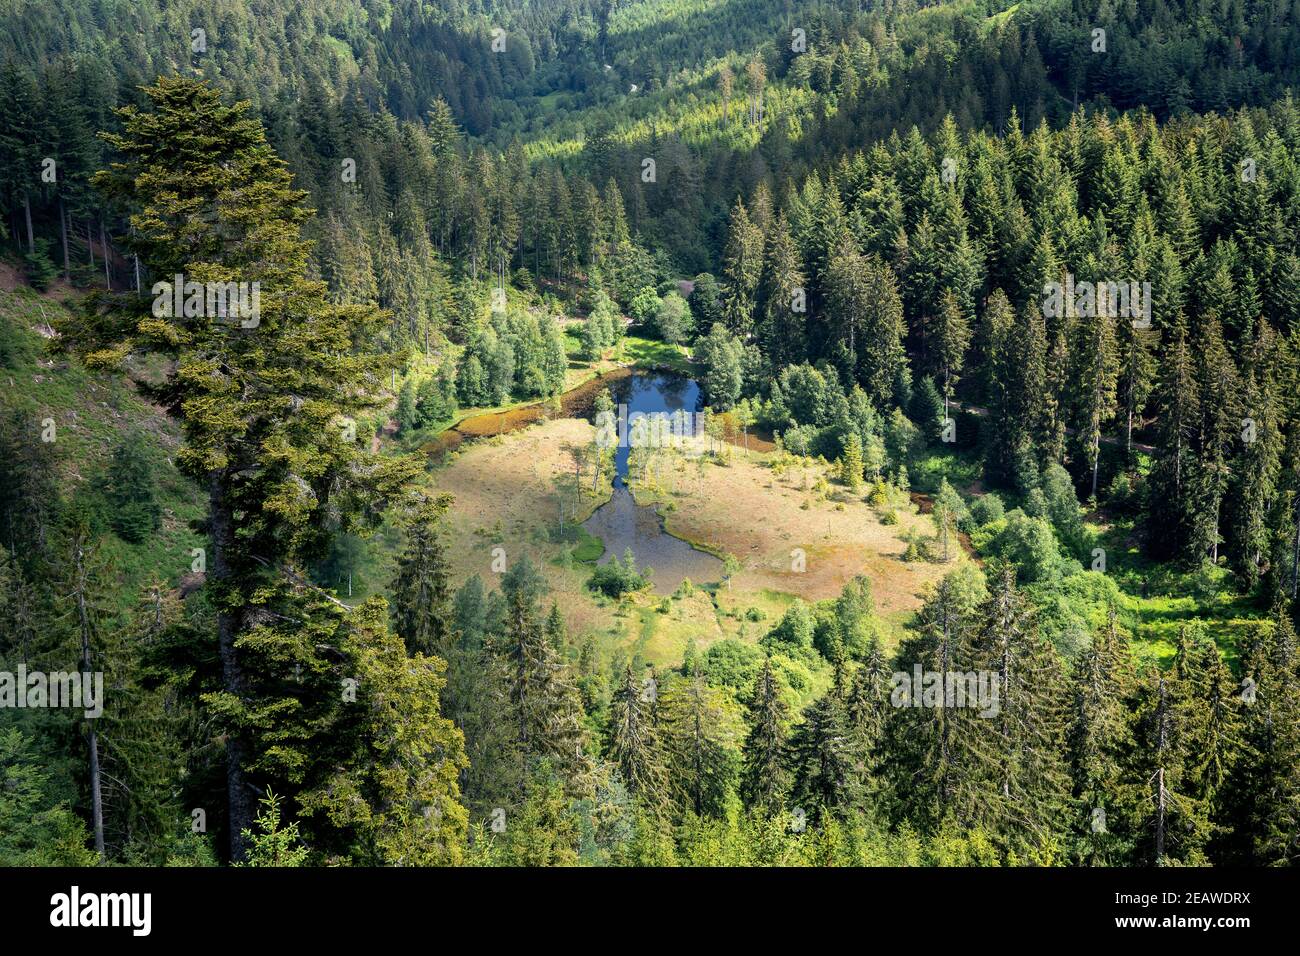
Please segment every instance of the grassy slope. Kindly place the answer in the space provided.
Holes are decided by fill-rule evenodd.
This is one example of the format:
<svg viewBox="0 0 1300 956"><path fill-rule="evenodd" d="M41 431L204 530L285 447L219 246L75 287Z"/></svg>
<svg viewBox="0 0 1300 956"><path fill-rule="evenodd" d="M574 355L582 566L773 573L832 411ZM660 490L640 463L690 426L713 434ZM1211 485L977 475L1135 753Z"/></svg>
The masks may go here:
<svg viewBox="0 0 1300 956"><path fill-rule="evenodd" d="M64 499L86 502L107 516L102 500L104 474L115 448L124 437L138 430L146 435L145 448L156 475L163 522L158 531L138 544L128 544L105 527L101 547L111 557L118 579L114 594L118 606L132 605L143 586L156 577L172 585L191 568L190 549L201 546L202 540L189 529L189 522L202 516L205 507L198 489L175 469L170 457L180 441L179 429L161 410L145 401L123 377L89 372L72 358L49 355L41 329L63 311L63 304L20 286L13 291L0 290L0 339L5 343L0 371L0 412L8 416L13 409L30 418L32 440L40 441L41 421L53 418Z"/></svg>

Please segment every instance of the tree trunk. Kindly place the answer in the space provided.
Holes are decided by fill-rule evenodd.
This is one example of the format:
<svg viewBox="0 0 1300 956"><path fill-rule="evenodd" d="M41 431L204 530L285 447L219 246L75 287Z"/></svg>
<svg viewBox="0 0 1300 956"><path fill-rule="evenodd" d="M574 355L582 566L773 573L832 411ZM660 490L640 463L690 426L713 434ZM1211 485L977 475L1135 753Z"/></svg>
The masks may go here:
<svg viewBox="0 0 1300 956"><path fill-rule="evenodd" d="M1212 547L1212 561L1217 564L1219 553L1220 523L1221 517L1221 504L1222 498L1217 498L1215 505L1215 514L1214 531Z"/></svg>
<svg viewBox="0 0 1300 956"><path fill-rule="evenodd" d="M30 201L28 195L24 192L23 201L23 205L25 218L28 250L28 254L34 254L34 235L32 223Z"/></svg>
<svg viewBox="0 0 1300 956"><path fill-rule="evenodd" d="M1092 451L1093 451L1093 463L1091 489L1092 498L1095 499L1097 494L1100 452L1099 448L1100 442L1100 434L1098 433L1094 439Z"/></svg>
<svg viewBox="0 0 1300 956"><path fill-rule="evenodd" d="M92 809L92 821L96 854L102 863L106 861L103 820L102 788L97 735L92 718L88 724L87 734ZM76 551L76 594L81 640L83 681L92 671L91 636L91 625L86 598L87 583L83 549L79 544Z"/></svg>
<svg viewBox="0 0 1300 956"><path fill-rule="evenodd" d="M1168 711L1167 690L1163 677L1160 677L1158 689L1156 754L1157 752L1158 768L1154 774L1156 802L1157 806L1154 824L1155 834L1155 865L1160 867L1163 863L1166 831L1166 790L1164 786L1164 774L1163 761L1169 744L1168 737Z"/></svg>
<svg viewBox="0 0 1300 956"><path fill-rule="evenodd" d="M63 254L65 277L65 281L71 282L70 259L67 225L63 199L60 195L59 204L60 226Z"/></svg>
<svg viewBox="0 0 1300 956"><path fill-rule="evenodd" d="M254 807L243 769L247 745L238 731L231 730L226 737L228 818L231 861L242 862L248 847L242 831L253 828ZM222 473L214 472L210 479L209 492L211 522L210 535L211 553L207 571L215 583L227 581L233 574L227 563L227 555L234 533L233 516L226 502L222 484ZM217 616L218 645L222 666L223 690L237 697L242 696L244 682L235 645L239 632L240 611L223 609Z"/></svg>
<svg viewBox="0 0 1300 956"><path fill-rule="evenodd" d="M1300 589L1300 514L1297 514L1295 522L1296 526L1296 532L1294 537L1292 561L1292 575L1291 598L1295 600Z"/></svg>
<svg viewBox="0 0 1300 956"><path fill-rule="evenodd" d="M939 742L941 770L938 791L940 806L946 808L948 804L949 792L949 738L950 730L949 721L950 715L946 708L940 707L934 709L939 723ZM949 671L950 663L949 657L951 634L949 627L947 599L946 592L942 599L944 603L942 611L944 619L942 643L940 647L939 664L939 672L945 676ZM913 687L913 694L919 692Z"/></svg>
<svg viewBox="0 0 1300 956"><path fill-rule="evenodd" d="M95 267L95 262L93 248L93 238L92 223L89 217L86 222L86 236L90 268L93 271Z"/></svg>
<svg viewBox="0 0 1300 956"><path fill-rule="evenodd" d="M1155 824L1155 865L1159 866L1163 864L1166 829L1166 815L1165 796L1166 792L1163 784L1164 772L1162 767L1156 771L1155 779L1157 810Z"/></svg>
<svg viewBox="0 0 1300 956"><path fill-rule="evenodd" d="M1175 427L1175 442L1174 453L1175 475L1175 494L1181 501L1181 492L1182 488L1181 479L1181 467L1182 463L1181 454L1182 443L1181 426L1181 419Z"/></svg>
<svg viewBox="0 0 1300 956"><path fill-rule="evenodd" d="M104 835L101 778L98 750L97 734L92 723L87 732L92 795L92 814L95 849L101 863L107 862Z"/></svg>
<svg viewBox="0 0 1300 956"><path fill-rule="evenodd" d="M104 222L101 217L99 224L101 247L105 267L106 289L111 291L111 281L109 249Z"/></svg>

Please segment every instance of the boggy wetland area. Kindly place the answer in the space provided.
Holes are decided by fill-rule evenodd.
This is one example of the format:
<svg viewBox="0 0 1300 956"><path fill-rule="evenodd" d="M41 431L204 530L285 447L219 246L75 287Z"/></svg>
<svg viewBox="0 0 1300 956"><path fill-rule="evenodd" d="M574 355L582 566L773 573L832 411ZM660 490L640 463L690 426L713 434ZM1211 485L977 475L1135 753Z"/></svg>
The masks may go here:
<svg viewBox="0 0 1300 956"><path fill-rule="evenodd" d="M521 550L530 555L547 579L571 633L596 632L603 652L627 651L655 664L679 660L690 638L700 650L724 636L755 641L797 598L810 602L835 597L854 575L867 575L881 620L900 626L920 604L926 587L951 567L904 560L906 533L933 534L921 494L894 511L897 524L882 524L880 509L834 489L835 468L808 458L773 467L783 456L768 436L727 431L719 443L700 436L645 450L643 465L628 441L616 449L613 474L603 473L593 491L591 467L585 464L581 483L575 480L575 457L595 442L593 399L604 388L628 415L700 411L699 385L687 375L661 369L619 368L563 394L558 401L465 417L427 447L437 461L432 474L438 490L455 495L447 537L455 581L477 572L488 586L503 572L494 570L494 548L503 548L506 569ZM595 594L586 585L592 568L630 550L641 569L650 569L651 587L617 603ZM737 564L728 580L723 561L730 554Z"/></svg>

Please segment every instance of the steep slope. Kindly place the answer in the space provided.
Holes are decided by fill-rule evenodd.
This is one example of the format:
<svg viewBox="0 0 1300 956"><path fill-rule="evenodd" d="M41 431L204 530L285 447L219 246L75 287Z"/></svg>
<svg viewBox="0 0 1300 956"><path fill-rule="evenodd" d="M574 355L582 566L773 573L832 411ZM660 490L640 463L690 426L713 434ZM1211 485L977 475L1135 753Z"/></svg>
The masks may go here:
<svg viewBox="0 0 1300 956"><path fill-rule="evenodd" d="M106 532L102 538L116 576L115 600L121 608L135 603L144 584L156 579L173 586L191 572L195 559L190 552L202 543L189 526L204 513L199 490L175 470L170 455L179 442L178 428L119 375L94 374L66 356L51 357L45 349L51 326L66 306L21 286L9 291L0 290L0 449L7 463L36 457L51 464L59 496L89 520L93 529ZM109 472L114 452L127 442L137 449L156 479L155 497L160 517L158 528L134 542L110 531L116 520ZM18 551L30 546L13 528L11 513L32 514L38 504L24 500L22 487L0 491L0 531L5 549Z"/></svg>

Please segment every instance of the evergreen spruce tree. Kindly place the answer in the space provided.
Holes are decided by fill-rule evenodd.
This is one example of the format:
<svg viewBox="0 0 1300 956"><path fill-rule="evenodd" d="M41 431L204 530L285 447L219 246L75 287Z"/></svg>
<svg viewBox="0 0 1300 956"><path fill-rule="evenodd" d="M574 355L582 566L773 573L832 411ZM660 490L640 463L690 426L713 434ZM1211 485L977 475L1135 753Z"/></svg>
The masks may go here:
<svg viewBox="0 0 1300 956"><path fill-rule="evenodd" d="M775 370L805 361L808 356L806 320L808 291L798 250L790 234L788 223L783 217L778 217L768 237L762 280L758 292L758 304L763 318L759 336L765 351Z"/></svg>
<svg viewBox="0 0 1300 956"><path fill-rule="evenodd" d="M952 814L961 768L961 728L972 716L970 709L945 707L942 691L937 699L926 700L924 684L915 687L914 673L947 675L970 668L972 650L970 640L976 608L984 596L984 581L959 568L941 578L920 609L915 632L900 644L894 663L896 672L907 680L893 688L887 726L886 762L882 776L890 783L891 818L900 822L905 819L926 832L935 829Z"/></svg>
<svg viewBox="0 0 1300 956"><path fill-rule="evenodd" d="M587 794L591 784L591 762L586 752L585 727L579 693L567 667L549 639L539 606L539 598L545 587L545 582L526 556L514 564L501 583L506 602L504 646L511 670L510 699L518 729L518 741L529 772L539 760L546 759L555 773L559 774L569 792L575 795Z"/></svg>
<svg viewBox="0 0 1300 956"><path fill-rule="evenodd" d="M1070 722L1067 740L1075 820L1073 858L1083 865L1118 865L1124 862L1133 838L1128 831L1137 795L1123 777L1123 760L1131 747L1130 696L1135 688L1135 676L1129 648L1117 625L1116 614L1112 606L1105 626L1095 630L1091 645L1076 661L1072 677Z"/></svg>
<svg viewBox="0 0 1300 956"><path fill-rule="evenodd" d="M287 868L303 866L310 850L301 843L298 821L282 825L282 802L273 791L268 790L266 796L260 800L261 809L256 818L256 831L246 830L243 835L249 849L245 860L236 864L237 866Z"/></svg>
<svg viewBox="0 0 1300 956"><path fill-rule="evenodd" d="M840 368L846 380L856 382L879 406L887 403L897 372L907 364L902 342L904 331L903 308L892 269L877 257L864 258L847 236L830 259L824 283L829 321L826 354Z"/></svg>
<svg viewBox="0 0 1300 956"><path fill-rule="evenodd" d="M1261 625L1245 651L1244 678L1240 686L1243 748L1231 770L1219 814L1226 831L1218 840L1222 861L1238 865L1294 865L1300 857L1300 682L1297 678L1296 634L1289 616L1279 615L1274 626Z"/></svg>
<svg viewBox="0 0 1300 956"><path fill-rule="evenodd" d="M227 797L232 857L241 859L254 813L248 767L263 760L251 742L265 673L254 675L245 662L258 633L279 616L296 619L303 581L296 569L321 554L333 532L360 527L378 514L363 504L390 499L415 475L418 465L402 458L370 458L350 437L349 420L382 400L380 388L398 359L383 356L371 346L386 320L375 307L331 305L323 283L305 279L308 247L298 235L310 212L246 103L226 105L217 91L192 79L163 79L144 91L148 109L122 108L123 131L107 139L123 159L95 179L108 198L134 211L131 247L151 274L168 283L248 283L242 314L180 291L190 306L177 312L160 289L156 310L148 297L103 295L64 330L63 342L82 351L91 367L115 366L132 351L156 350L173 359L172 371L156 396L180 419L186 440L176 461L208 494L206 579L217 614L218 647L223 666L222 719L227 723ZM275 670L323 666L326 650L299 641Z"/></svg>
<svg viewBox="0 0 1300 956"><path fill-rule="evenodd" d="M1174 669L1180 683L1179 716L1188 740L1189 772L1192 782L1192 793L1212 823L1222 817L1223 792L1242 747L1241 709L1242 703L1240 689L1214 643L1205 637L1199 625L1182 629L1177 644ZM1220 827L1212 826L1210 840L1220 837Z"/></svg>
<svg viewBox="0 0 1300 956"><path fill-rule="evenodd" d="M177 849L175 822L190 815L180 796L180 784L186 782L194 757L189 731L199 718L195 702L184 697L186 675L168 666L161 657L166 648L185 641L187 626L178 594L158 580L146 586L120 638L107 640L102 664L107 690L104 714L97 722L102 743L103 793L106 842L111 853L123 860L158 865L166 863Z"/></svg>
<svg viewBox="0 0 1300 956"><path fill-rule="evenodd" d="M722 691L708 685L698 676L670 681L659 699L660 722L670 785L678 803L698 816L721 816L725 809L727 799L734 789L737 766L735 720Z"/></svg>
<svg viewBox="0 0 1300 956"><path fill-rule="evenodd" d="M857 493L861 488L863 473L863 466L862 443L857 433L853 432L848 436L840 463L841 479L851 493Z"/></svg>
<svg viewBox="0 0 1300 956"><path fill-rule="evenodd" d="M629 663L620 684L614 693L611 704L607 756L618 768L628 792L649 812L657 815L665 811L669 797L669 786L665 756L659 733L652 716L652 702L646 698L646 687L636 680Z"/></svg>
<svg viewBox="0 0 1300 956"><path fill-rule="evenodd" d="M1065 761L1068 693L1059 654L1038 632L1031 607L1015 585L1014 571L1007 567L978 611L972 641L973 666L992 675L997 685L997 703L964 723L962 745L965 763L957 796L958 819L987 829L1018 858L1052 860L1058 855L1068 808L1070 782Z"/></svg>
<svg viewBox="0 0 1300 956"><path fill-rule="evenodd" d="M1135 842L1135 860L1143 865L1162 866L1174 864L1204 865L1204 847L1209 835L1209 827L1204 805L1196 796L1196 781L1189 765L1193 759L1186 693L1191 689L1181 684L1177 675L1160 672L1147 678L1142 686L1137 715L1132 770L1133 784L1141 789L1140 813Z"/></svg>
<svg viewBox="0 0 1300 956"><path fill-rule="evenodd" d="M105 586L105 574L87 525L78 521L70 530L67 543L69 576L67 593L68 611L76 652L77 670L85 675L103 672L108 604ZM87 775L89 788L91 823L95 851L101 863L107 862L104 816L101 746L96 716L88 716L83 733L87 749ZM102 708L104 701L95 701Z"/></svg>
<svg viewBox="0 0 1300 956"><path fill-rule="evenodd" d="M1274 364L1277 360L1277 338L1267 323L1262 322L1243 377L1241 444L1232 464L1226 515L1228 556L1244 591L1253 592L1260 584L1269 556L1269 512L1277 492L1283 437L1278 426L1280 409L1276 388Z"/></svg>
<svg viewBox="0 0 1300 956"><path fill-rule="evenodd" d="M1182 325L1177 325L1170 333L1170 346L1162 366L1164 372L1157 390L1157 404L1160 409L1157 445L1159 449L1149 480L1152 487L1147 546L1153 556L1189 561L1191 556L1196 505L1193 493L1195 454L1194 444L1200 404L1199 388L1193 370L1191 348Z"/></svg>
<svg viewBox="0 0 1300 956"><path fill-rule="evenodd" d="M724 321L729 331L742 337L748 336L753 326L756 297L762 274L764 236L760 228L753 223L743 202L738 198L732 209L728 230L728 239L724 257L724 275L727 282L723 308Z"/></svg>
<svg viewBox="0 0 1300 956"><path fill-rule="evenodd" d="M746 806L767 813L774 813L781 807L788 781L784 760L784 752L787 736L787 707L779 692L769 655L765 660L763 669L756 680L747 716L749 728L744 744L740 786L741 796Z"/></svg>
<svg viewBox="0 0 1300 956"><path fill-rule="evenodd" d="M970 323L958 299L950 290L946 290L941 299L935 326L935 372L939 379L944 402L944 417L948 417L948 408L953 398L953 393L964 365L966 353L971 341Z"/></svg>
<svg viewBox="0 0 1300 956"><path fill-rule="evenodd" d="M1091 497L1096 498L1098 488L1100 449L1103 427L1114 415L1119 369L1115 333L1115 318L1098 304L1097 315L1080 322L1077 353L1078 425L1077 432L1091 476Z"/></svg>
<svg viewBox="0 0 1300 956"><path fill-rule="evenodd" d="M124 440L114 452L108 475L108 494L113 507L111 522L115 531L126 541L138 544L159 528L161 521L161 508L157 501L157 484L151 464L145 455L141 436L135 435Z"/></svg>
<svg viewBox="0 0 1300 956"><path fill-rule="evenodd" d="M791 790L787 802L790 807L803 810L809 820L821 821L828 816L843 815L863 810L867 791L865 769L858 742L851 730L847 708L839 688L833 687L805 709L802 722L792 730L788 743L788 763L791 779Z"/></svg>
<svg viewBox="0 0 1300 956"><path fill-rule="evenodd" d="M1222 538L1225 496L1228 490L1231 452L1242 432L1241 416L1238 405L1240 392L1238 373L1223 340L1221 327L1216 316L1201 317L1195 349L1195 372L1200 398L1200 415L1196 427L1196 464L1192 484L1195 506L1192 522L1192 538L1189 544L1189 557L1199 561L1206 558L1217 564Z"/></svg>
<svg viewBox="0 0 1300 956"><path fill-rule="evenodd" d="M441 523L452 502L451 495L440 495L436 498L421 502L416 508L408 528L406 548L398 560L397 574L393 584L394 625L411 654L419 653L446 657L451 649L452 626L450 572L442 536Z"/></svg>
<svg viewBox="0 0 1300 956"><path fill-rule="evenodd" d="M1005 293L999 287L990 294L982 314L975 341L981 360L978 388L984 402L990 406L991 412L1001 422L1006 415L1010 378L1013 368L1011 361L1011 350L1014 346L1015 312Z"/></svg>
<svg viewBox="0 0 1300 956"><path fill-rule="evenodd" d="M854 674L846 703L850 728L855 738L855 747L862 761L863 770L869 793L874 794L880 791L883 785L877 775L883 763L887 724L890 706L890 671L875 635L869 640L866 653Z"/></svg>

